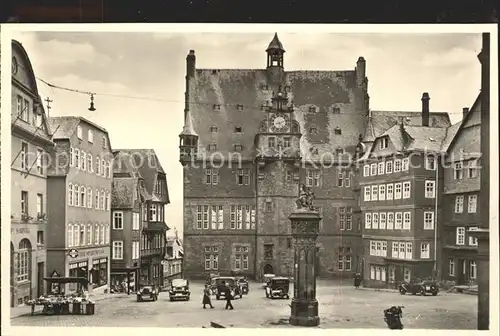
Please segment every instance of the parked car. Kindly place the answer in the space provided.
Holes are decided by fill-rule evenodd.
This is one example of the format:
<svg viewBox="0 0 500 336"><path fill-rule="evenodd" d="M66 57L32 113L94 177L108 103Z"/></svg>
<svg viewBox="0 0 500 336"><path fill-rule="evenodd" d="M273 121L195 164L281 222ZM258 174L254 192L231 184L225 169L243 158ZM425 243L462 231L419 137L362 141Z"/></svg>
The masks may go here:
<svg viewBox="0 0 500 336"><path fill-rule="evenodd" d="M276 298L285 299L283 298L289 299L289 288L290 282L289 278L283 277L274 277L269 280L268 284L265 289L266 293L266 298L272 298L272 299Z"/></svg>
<svg viewBox="0 0 500 336"><path fill-rule="evenodd" d="M406 293L410 293L413 295L419 294L424 296L428 294L435 296L439 293L439 288L436 281L432 280L425 280L415 279L408 282L403 282L399 287L399 291L401 295L405 295Z"/></svg>
<svg viewBox="0 0 500 336"><path fill-rule="evenodd" d="M266 288L269 282L269 280L277 276L274 274L264 274L263 279L262 288Z"/></svg>
<svg viewBox="0 0 500 336"><path fill-rule="evenodd" d="M155 287L157 286L151 285L146 285L139 289L137 293L137 302L141 302L145 300L150 300L154 301L158 300L159 292L158 288Z"/></svg>
<svg viewBox="0 0 500 336"><path fill-rule="evenodd" d="M226 288L224 287L228 286L231 294L234 299L238 298L236 297L242 298L243 295L235 277L216 277L218 278L214 278L215 284L215 292L216 298L218 301L221 297L225 297L226 293Z"/></svg>
<svg viewBox="0 0 500 336"><path fill-rule="evenodd" d="M242 292L242 294L247 295L249 292L249 285L248 280L244 277L237 279L237 282Z"/></svg>
<svg viewBox="0 0 500 336"><path fill-rule="evenodd" d="M169 293L170 302L171 301L178 300L182 299L188 301L190 298L190 296L189 281L184 279L174 279L171 283L171 287Z"/></svg>

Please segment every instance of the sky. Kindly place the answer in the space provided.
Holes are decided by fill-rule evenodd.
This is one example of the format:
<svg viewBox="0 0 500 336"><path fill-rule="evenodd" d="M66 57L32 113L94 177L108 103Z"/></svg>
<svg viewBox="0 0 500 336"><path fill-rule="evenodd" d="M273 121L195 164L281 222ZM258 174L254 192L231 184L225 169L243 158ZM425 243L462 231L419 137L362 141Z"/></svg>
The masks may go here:
<svg viewBox="0 0 500 336"><path fill-rule="evenodd" d="M88 95L51 88L38 80L38 90L43 99L49 97L52 101L49 116L80 115L106 128L109 132L112 148L154 148L166 173L171 203L166 208L166 222L182 235L183 197L182 167L179 162L179 134L183 126L186 56L191 49L195 50L197 68L227 69L232 68L266 68L266 47L273 37L274 31L265 34L221 33L132 33L92 32L15 32L12 37L22 43L29 56L36 76L52 84L78 90L96 93L95 102L96 112L87 111L90 103ZM431 98L430 105L431 111L449 112L453 123L460 121L463 107L470 107L478 95L480 87L480 66L477 56L481 48L481 34L341 34L317 33L278 34L285 49L285 70L353 70L359 56L365 57L371 110L420 111L422 92L428 92ZM133 99L129 97L145 97L149 99Z"/></svg>

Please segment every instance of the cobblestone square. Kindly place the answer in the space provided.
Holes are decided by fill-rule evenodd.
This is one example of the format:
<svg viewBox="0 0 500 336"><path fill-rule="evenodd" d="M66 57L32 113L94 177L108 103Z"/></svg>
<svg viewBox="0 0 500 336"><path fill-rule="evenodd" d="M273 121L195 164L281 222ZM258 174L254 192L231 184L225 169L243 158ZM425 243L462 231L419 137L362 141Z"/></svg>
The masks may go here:
<svg viewBox="0 0 500 336"><path fill-rule="evenodd" d="M214 309L202 309L201 303L203 283L192 282L191 287L191 300L187 302L169 302L168 293L161 293L158 302L136 302L135 295L125 296L110 296L96 302L96 314L92 316L22 316L11 319L11 326L88 326L111 327L210 327L210 322L216 322L226 327L255 328L291 327L288 323L290 300L278 300L266 299L264 292L259 283L250 283L250 294L233 302L235 309L231 311L224 310L225 301L218 301L213 298ZM437 297L429 296L425 297L408 295L402 297L398 292L378 291L363 289L356 290L349 284L341 284L323 280L318 282L319 313L321 320L320 328L387 328L383 320L383 310L393 305L405 305L403 320L406 329L476 329L477 296L442 292Z"/></svg>

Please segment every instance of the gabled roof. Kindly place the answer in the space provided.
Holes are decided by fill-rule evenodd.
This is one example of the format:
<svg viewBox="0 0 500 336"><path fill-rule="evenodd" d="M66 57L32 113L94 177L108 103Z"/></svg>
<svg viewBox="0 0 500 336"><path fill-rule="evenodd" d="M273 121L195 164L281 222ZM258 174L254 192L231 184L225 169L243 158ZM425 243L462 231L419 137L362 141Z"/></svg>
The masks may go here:
<svg viewBox="0 0 500 336"><path fill-rule="evenodd" d="M455 141L455 139L461 132L461 131L466 123L466 122L471 116L477 107L480 106L481 102L481 94L479 93L471 108L470 108L468 113L467 113L462 121L453 135L453 137L450 141L446 149L447 150L450 148Z"/></svg>
<svg viewBox="0 0 500 336"><path fill-rule="evenodd" d="M80 116L58 116L56 117L51 117L48 119L51 130L51 133L54 132L53 137L55 139L67 139L71 138L76 131L78 125L82 122L86 123L94 127L107 135L108 133L106 129L98 125L87 119Z"/></svg>

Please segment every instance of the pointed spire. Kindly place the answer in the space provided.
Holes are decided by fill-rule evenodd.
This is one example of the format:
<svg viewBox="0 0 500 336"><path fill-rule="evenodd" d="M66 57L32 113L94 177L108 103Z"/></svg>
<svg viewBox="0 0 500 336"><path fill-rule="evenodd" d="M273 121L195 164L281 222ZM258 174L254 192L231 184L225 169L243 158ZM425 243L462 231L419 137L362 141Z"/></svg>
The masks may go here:
<svg viewBox="0 0 500 336"><path fill-rule="evenodd" d="M180 133L180 137L181 136L185 135L198 136L198 135L194 130L193 124L190 112L188 109L186 112L185 121L185 123L182 132Z"/></svg>
<svg viewBox="0 0 500 336"><path fill-rule="evenodd" d="M276 32L266 51L267 52L271 50L281 50L282 52L286 52L285 51L281 42L278 37L277 33Z"/></svg>

